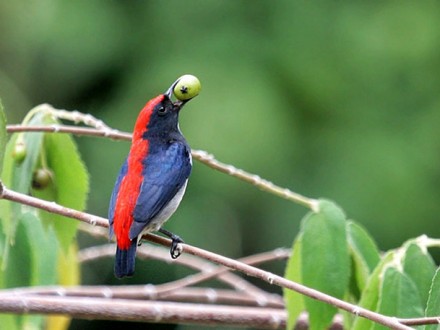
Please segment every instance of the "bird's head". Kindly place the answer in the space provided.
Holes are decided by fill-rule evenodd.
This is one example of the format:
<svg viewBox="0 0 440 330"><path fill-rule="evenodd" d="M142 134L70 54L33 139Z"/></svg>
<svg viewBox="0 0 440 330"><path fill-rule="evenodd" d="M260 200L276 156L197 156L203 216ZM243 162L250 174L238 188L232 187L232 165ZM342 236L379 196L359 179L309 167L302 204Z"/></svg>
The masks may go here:
<svg viewBox="0 0 440 330"><path fill-rule="evenodd" d="M178 131L178 116L181 109L188 101L197 96L200 90L200 82L196 77L189 75L184 75L175 81L166 92L148 101L138 116L135 126L133 135L133 139L146 138L149 136L158 136L165 135L171 132Z"/></svg>

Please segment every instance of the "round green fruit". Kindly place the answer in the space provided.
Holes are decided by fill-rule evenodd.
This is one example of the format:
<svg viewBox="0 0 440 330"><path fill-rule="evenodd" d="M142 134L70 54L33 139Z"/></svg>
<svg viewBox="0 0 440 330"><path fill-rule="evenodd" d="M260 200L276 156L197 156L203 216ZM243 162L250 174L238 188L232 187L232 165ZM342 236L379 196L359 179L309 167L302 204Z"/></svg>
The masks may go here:
<svg viewBox="0 0 440 330"><path fill-rule="evenodd" d="M192 75L184 75L180 77L173 91L174 95L178 100L183 101L189 100L193 98L198 95L201 89L201 84L198 78Z"/></svg>
<svg viewBox="0 0 440 330"><path fill-rule="evenodd" d="M17 163L22 163L25 158L27 154L27 149L25 144L23 143L25 142L17 142L14 147L14 148L12 152L12 156Z"/></svg>
<svg viewBox="0 0 440 330"><path fill-rule="evenodd" d="M34 172L32 180L32 188L37 189L43 189L50 185L52 183L53 175L52 171L51 171L47 168L39 168Z"/></svg>

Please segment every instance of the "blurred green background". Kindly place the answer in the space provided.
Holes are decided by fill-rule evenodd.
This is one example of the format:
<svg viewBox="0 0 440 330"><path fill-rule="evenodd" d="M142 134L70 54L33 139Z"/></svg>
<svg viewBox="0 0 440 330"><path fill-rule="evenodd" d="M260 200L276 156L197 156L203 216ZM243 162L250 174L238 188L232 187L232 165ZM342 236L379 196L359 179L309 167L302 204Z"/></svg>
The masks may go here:
<svg viewBox="0 0 440 330"><path fill-rule="evenodd" d="M203 85L201 95L189 103L181 113L180 126L191 146L212 152L217 158L311 197L327 197L339 203L349 216L365 225L383 250L396 247L408 238L423 234L439 238L440 190L440 5L434 1L357 2L339 1L115 1L71 1L48 0L44 1L0 1L0 93L10 123L18 123L32 106L45 102L57 107L90 113L117 129L130 131L139 111L148 99L164 91L180 75L190 73L199 77ZM188 243L232 257L238 257L292 244L305 209L267 194L196 162L184 201L166 228L181 235ZM129 143L83 137L76 139L91 174L91 190L88 211L106 217L109 197L119 168L129 148ZM139 266L140 275L123 283L159 283L174 276L176 271L170 265ZM87 266L83 273L85 283L112 282L112 260ZM106 322L74 322L71 329L105 327ZM281 272L284 265L274 265L276 271ZM80 236L83 245L93 244Z"/></svg>

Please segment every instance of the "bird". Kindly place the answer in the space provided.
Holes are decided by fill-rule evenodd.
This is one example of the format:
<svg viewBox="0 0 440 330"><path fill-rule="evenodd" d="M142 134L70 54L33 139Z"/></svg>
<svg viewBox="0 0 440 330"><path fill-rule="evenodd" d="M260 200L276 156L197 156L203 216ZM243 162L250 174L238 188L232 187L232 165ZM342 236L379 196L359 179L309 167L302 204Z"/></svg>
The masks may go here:
<svg viewBox="0 0 440 330"><path fill-rule="evenodd" d="M158 231L171 238L172 242L170 250L171 257L175 260L180 254L179 243L184 242L180 237L161 227L172 215L178 207L185 192L192 165L191 150L179 128L178 120L180 111L185 104L196 95L200 89L200 84L194 76L198 85L194 86L183 76L174 82L166 92L155 97L148 101L139 114L134 127L130 151L120 170L111 195L108 214L109 222L109 238L116 237L116 251L114 267L114 273L117 278L129 277L134 275L136 250L142 236L147 233ZM173 93L177 100L173 101Z"/></svg>

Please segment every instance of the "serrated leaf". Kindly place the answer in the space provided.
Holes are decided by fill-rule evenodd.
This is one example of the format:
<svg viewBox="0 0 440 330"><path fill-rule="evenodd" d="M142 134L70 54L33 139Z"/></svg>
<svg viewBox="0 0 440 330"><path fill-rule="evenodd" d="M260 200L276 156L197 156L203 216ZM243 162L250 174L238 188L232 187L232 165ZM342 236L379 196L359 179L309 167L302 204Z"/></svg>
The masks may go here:
<svg viewBox="0 0 440 330"><path fill-rule="evenodd" d="M431 285L428 297L427 307L425 311L425 317L437 317L440 313L440 293L439 295L440 289L440 267L436 271L434 276L431 282ZM440 330L440 325L436 324L437 325L427 325L423 328L426 330Z"/></svg>
<svg viewBox="0 0 440 330"><path fill-rule="evenodd" d="M305 285L338 298L342 299L348 288L350 272L350 264L347 241L346 228L346 219L342 210L332 202L324 200L319 200L319 213L310 213L303 220L301 226L302 239L301 260L302 280ZM305 304L309 315L310 329L324 329L330 324L337 311L336 308L324 303L309 298L305 298Z"/></svg>
<svg viewBox="0 0 440 330"><path fill-rule="evenodd" d="M423 308L418 290L413 281L404 273L393 267L387 267L383 276L383 280L380 288L379 301L377 312L384 315L403 318L412 318L421 317L424 315ZM377 324L372 329L387 329L387 327Z"/></svg>
<svg viewBox="0 0 440 330"><path fill-rule="evenodd" d="M0 98L0 173L2 172L4 157L6 145L7 143L6 118L1 100Z"/></svg>
<svg viewBox="0 0 440 330"><path fill-rule="evenodd" d="M357 286L360 291L364 289L369 276L380 261L379 251L374 241L362 226L351 221L347 223L347 231L349 247L354 263L354 274Z"/></svg>
<svg viewBox="0 0 440 330"><path fill-rule="evenodd" d="M411 243L407 248L405 254L403 262L404 271L411 279L417 287L419 292L422 304L425 307L428 300L429 292L431 285L432 278L433 278L436 271L436 266L431 256L428 254L426 250L422 250L416 243Z"/></svg>
<svg viewBox="0 0 440 330"><path fill-rule="evenodd" d="M46 134L44 140L44 151L48 167L53 173L54 183L42 190L33 189L33 194L37 197L54 201L61 205L78 210L85 210L89 184L88 174L79 154L75 143L70 135L64 134ZM54 228L59 241L64 251L67 252L77 231L78 222L59 215L53 214L40 210L41 215L48 223L52 224ZM54 124L59 123L51 119L45 118L45 124Z"/></svg>
<svg viewBox="0 0 440 330"><path fill-rule="evenodd" d="M43 134L38 132L30 132L28 133L21 133L15 134L10 140L7 146L5 155L6 159L2 175L2 180L6 186L14 191L27 194L30 190L31 183L34 170L38 161L42 142ZM14 203L6 202L2 207L0 214L8 242L13 243L18 219L22 213L23 206L18 203ZM20 134L26 147L26 156L22 162L16 162L12 156L17 138ZM42 117L37 115L29 123L29 125L42 125Z"/></svg>
<svg viewBox="0 0 440 330"><path fill-rule="evenodd" d="M304 296L294 291L283 288L284 300L286 304L286 308L288 313L288 317L286 329L293 329L300 314L302 312L305 310L304 301ZM292 246L292 253L288 261L285 273L285 278L298 283L302 283L301 276L301 235L298 235Z"/></svg>
<svg viewBox="0 0 440 330"><path fill-rule="evenodd" d="M395 251L390 251L383 256L381 260L372 273L369 278L363 291L362 291L360 300L358 304L361 307L374 311L376 310L378 305L379 295L380 288L382 284L382 274L387 267L392 263L395 257ZM353 330L364 330L371 329L375 323L365 318L358 317L355 321L353 325Z"/></svg>
<svg viewBox="0 0 440 330"><path fill-rule="evenodd" d="M17 192L26 193L30 192L30 187L34 170L38 161L42 142L43 134L38 132L30 132L28 133L19 133L14 135L7 144L4 166L2 173L2 181L7 187ZM10 245L14 245L16 227L23 211L24 206L18 203L12 203L8 201L1 201L0 206L0 215L4 232L7 238L5 245L3 259L3 263L7 263ZM26 155L22 162L16 162L13 156L13 152L17 139L20 135L26 146ZM29 123L29 125L41 125L42 121L42 116L36 115Z"/></svg>
<svg viewBox="0 0 440 330"><path fill-rule="evenodd" d="M6 146L2 172L1 177L2 182L6 187L10 187L11 182L12 178L13 169L15 165L15 161L12 155L13 148L18 134L14 134L9 141ZM2 231L6 236L10 231L12 223L12 214L11 210L12 202L4 200L0 200L0 218L2 226ZM7 246L9 245L7 240L5 236L4 249L1 256L6 257L7 253Z"/></svg>

